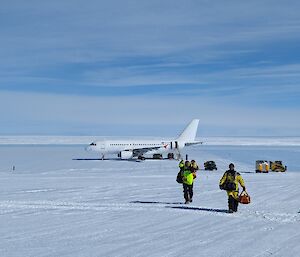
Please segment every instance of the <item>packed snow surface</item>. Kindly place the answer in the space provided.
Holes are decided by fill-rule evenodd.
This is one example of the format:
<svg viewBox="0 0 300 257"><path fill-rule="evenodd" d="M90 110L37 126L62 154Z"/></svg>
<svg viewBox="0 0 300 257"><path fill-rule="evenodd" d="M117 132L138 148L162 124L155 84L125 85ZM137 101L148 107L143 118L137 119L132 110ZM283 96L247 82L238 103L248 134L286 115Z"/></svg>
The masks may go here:
<svg viewBox="0 0 300 257"><path fill-rule="evenodd" d="M218 167L217 171L200 170L194 185L194 202L189 205L183 204L182 186L175 181L179 162L166 160L147 160L143 162L110 160L97 160L98 156L85 151L83 146L1 145L0 150L1 159L0 166L0 256L40 256L106 256L146 256L205 256L226 257L233 256L246 257L289 256L293 257L300 256L300 187L299 147L202 146L192 147L187 150L190 159L195 159L203 169L203 161L214 160ZM239 213L231 214L227 213L227 196L218 186L219 180L230 162L234 162L244 179L252 201L250 205L239 205ZM273 160L280 158L288 165L288 171L284 173L255 174L254 169L254 160L267 158Z"/></svg>

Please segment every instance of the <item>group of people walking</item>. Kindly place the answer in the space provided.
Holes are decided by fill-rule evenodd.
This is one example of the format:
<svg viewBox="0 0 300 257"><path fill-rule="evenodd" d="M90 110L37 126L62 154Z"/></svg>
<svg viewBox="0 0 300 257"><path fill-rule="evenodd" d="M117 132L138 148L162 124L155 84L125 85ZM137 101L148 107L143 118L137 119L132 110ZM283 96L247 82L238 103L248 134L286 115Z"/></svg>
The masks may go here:
<svg viewBox="0 0 300 257"><path fill-rule="evenodd" d="M185 204L188 204L192 202L193 200L193 182L196 177L196 173L199 168L195 160L192 160L191 162L182 160L179 164L180 171L179 172L177 178L177 182L182 183L183 185L183 190L184 194Z"/></svg>
<svg viewBox="0 0 300 257"><path fill-rule="evenodd" d="M230 213L237 212L238 208L239 200L239 183L243 190L246 191L245 183L242 177L239 172L235 171L233 162L229 164L229 169L225 172L220 180L219 185L220 189L226 190L228 197L228 212ZM176 179L178 183L182 183L185 202L185 204L190 204L193 200L193 184L194 180L197 176L196 173L199 169L199 167L195 161L196 160L189 161L185 161L181 160L179 164L179 171Z"/></svg>

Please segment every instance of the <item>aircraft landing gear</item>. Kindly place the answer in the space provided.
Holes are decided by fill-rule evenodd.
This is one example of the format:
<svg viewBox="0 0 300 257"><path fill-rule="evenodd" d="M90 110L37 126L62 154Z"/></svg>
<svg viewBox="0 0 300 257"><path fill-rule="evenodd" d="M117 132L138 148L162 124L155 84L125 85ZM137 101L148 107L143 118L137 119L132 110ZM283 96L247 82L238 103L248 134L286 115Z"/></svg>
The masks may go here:
<svg viewBox="0 0 300 257"><path fill-rule="evenodd" d="M176 160L183 160L182 157L181 153L180 153L179 149L177 149L176 158Z"/></svg>

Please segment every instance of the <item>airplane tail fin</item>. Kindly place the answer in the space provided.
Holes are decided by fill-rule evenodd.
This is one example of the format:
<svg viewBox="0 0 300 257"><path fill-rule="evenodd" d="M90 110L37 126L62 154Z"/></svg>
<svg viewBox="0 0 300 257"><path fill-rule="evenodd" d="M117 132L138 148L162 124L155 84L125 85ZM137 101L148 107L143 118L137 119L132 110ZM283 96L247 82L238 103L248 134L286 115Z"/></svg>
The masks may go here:
<svg viewBox="0 0 300 257"><path fill-rule="evenodd" d="M180 135L177 140L181 142L187 143L190 142L194 142L195 140L196 135L198 127L199 121L199 119L193 119L187 126L184 130Z"/></svg>

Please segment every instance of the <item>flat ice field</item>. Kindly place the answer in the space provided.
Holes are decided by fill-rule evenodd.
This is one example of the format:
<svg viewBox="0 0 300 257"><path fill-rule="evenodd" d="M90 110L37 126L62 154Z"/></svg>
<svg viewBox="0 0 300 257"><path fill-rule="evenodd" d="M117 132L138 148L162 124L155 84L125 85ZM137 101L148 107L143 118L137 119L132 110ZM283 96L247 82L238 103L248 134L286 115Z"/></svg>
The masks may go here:
<svg viewBox="0 0 300 257"><path fill-rule="evenodd" d="M203 167L203 162L207 160L216 160L218 171L199 171L194 187L194 203L184 206L182 188L175 180L178 169L178 161L157 161L151 160L139 163L131 161L72 160L79 158L96 158L93 154L84 151L84 145L63 145L0 145L0 256L31 256L105 256L146 256L203 256L222 257L237 256L261 257L265 256L290 257L300 256L300 183L299 146L199 146L187 149L187 153ZM239 205L239 213L227 214L227 195L217 187L220 178L230 162L234 162L238 171L242 174L252 201L251 205ZM288 171L284 173L254 174L254 163L255 159L283 160L288 167Z"/></svg>

